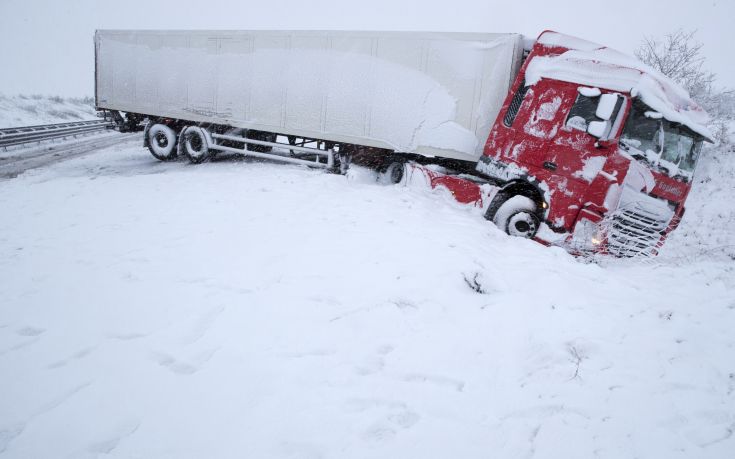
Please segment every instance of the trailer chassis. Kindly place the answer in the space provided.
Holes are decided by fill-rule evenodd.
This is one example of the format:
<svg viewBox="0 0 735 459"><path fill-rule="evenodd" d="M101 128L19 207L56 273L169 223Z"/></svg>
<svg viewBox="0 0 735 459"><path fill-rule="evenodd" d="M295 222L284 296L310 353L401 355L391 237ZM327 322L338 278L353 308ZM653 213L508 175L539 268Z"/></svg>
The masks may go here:
<svg viewBox="0 0 735 459"><path fill-rule="evenodd" d="M351 149L334 143L309 139L219 125L196 123L185 120L148 117L144 130L144 144L158 160L172 160L181 155L185 156L193 163L197 164L208 160L218 153L233 153L245 156L323 169L344 174L348 169L351 158ZM263 140L263 134L268 134L273 140ZM316 143L315 147L305 145ZM280 136L285 141L278 141Z"/></svg>

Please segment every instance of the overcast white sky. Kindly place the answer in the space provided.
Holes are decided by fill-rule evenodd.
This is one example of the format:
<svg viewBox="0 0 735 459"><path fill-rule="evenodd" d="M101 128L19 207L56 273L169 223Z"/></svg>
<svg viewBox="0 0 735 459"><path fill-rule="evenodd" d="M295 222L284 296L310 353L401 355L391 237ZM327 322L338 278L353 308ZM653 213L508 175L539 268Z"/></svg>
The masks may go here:
<svg viewBox="0 0 735 459"><path fill-rule="evenodd" d="M82 0L0 0L0 53L2 65L0 72L0 94L37 93L70 96L93 95L93 32L97 28L140 29L286 29L409 30L496 32L517 32L534 36L546 29L552 29L600 43L631 54L645 35L661 36L680 27L698 30L698 38L704 45L708 69L716 73L721 86L735 87L735 44L731 32L735 23L735 0L616 0L612 1L534 0L404 0L266 0L260 1L188 0L166 1L140 0L106 1Z"/></svg>

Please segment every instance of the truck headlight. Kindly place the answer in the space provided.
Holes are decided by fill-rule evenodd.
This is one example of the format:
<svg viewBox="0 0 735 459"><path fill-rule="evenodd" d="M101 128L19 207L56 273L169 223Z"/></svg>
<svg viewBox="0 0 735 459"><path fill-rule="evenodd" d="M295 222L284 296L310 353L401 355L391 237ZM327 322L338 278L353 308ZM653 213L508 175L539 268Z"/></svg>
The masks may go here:
<svg viewBox="0 0 735 459"><path fill-rule="evenodd" d="M575 226L571 241L574 248L583 251L594 251L604 242L604 235L600 225L586 218L581 218Z"/></svg>

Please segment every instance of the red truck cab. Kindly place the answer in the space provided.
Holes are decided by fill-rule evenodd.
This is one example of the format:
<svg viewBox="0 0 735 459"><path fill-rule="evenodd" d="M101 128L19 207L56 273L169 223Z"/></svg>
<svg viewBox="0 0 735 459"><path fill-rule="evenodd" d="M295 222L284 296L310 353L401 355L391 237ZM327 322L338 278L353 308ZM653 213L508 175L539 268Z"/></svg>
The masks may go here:
<svg viewBox="0 0 735 459"><path fill-rule="evenodd" d="M598 252L621 256L655 254L668 233L676 227L682 215L702 143L711 137L705 126L706 113L689 98L688 94L664 76L629 57L605 47L549 31L539 36L520 70L488 137L476 171L500 185L487 207L486 216L509 234L534 238L544 243L562 245L574 252Z"/></svg>

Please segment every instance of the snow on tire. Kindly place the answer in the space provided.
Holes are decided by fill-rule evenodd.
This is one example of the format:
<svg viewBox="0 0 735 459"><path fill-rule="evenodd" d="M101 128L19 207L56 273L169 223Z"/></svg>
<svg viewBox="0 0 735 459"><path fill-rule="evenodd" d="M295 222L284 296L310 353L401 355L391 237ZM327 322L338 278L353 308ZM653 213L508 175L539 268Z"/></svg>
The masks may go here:
<svg viewBox="0 0 735 459"><path fill-rule="evenodd" d="M398 184L402 182L405 176L406 163L403 161L396 160L389 163L383 172L379 174L378 179L379 183L384 184Z"/></svg>
<svg viewBox="0 0 735 459"><path fill-rule="evenodd" d="M188 126L182 133L181 139L183 151L191 163L197 164L205 161L209 159L211 155L211 151L209 147L210 143L209 136L206 130L202 128L194 126Z"/></svg>
<svg viewBox="0 0 735 459"><path fill-rule="evenodd" d="M177 136L174 130L167 125L158 123L151 126L147 131L149 152L157 159L163 161L169 161L175 159L177 156L177 150L176 146L177 140Z"/></svg>
<svg viewBox="0 0 735 459"><path fill-rule="evenodd" d="M536 215L537 207L536 203L531 199L522 195L516 195L511 197L501 204L494 216L493 221L497 227L512 236L527 238L531 238L535 236L540 224L538 216Z"/></svg>

